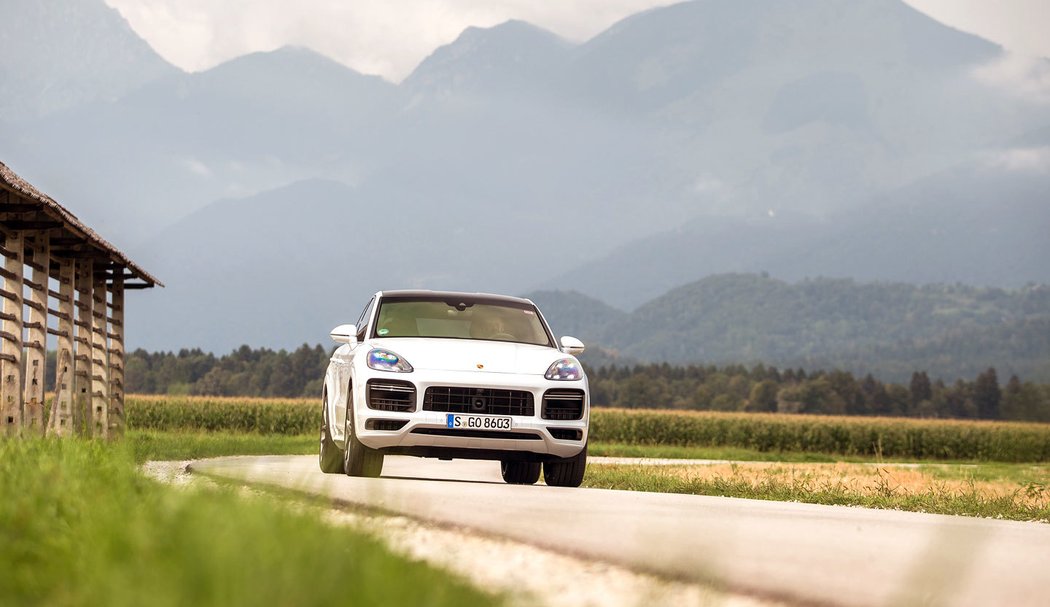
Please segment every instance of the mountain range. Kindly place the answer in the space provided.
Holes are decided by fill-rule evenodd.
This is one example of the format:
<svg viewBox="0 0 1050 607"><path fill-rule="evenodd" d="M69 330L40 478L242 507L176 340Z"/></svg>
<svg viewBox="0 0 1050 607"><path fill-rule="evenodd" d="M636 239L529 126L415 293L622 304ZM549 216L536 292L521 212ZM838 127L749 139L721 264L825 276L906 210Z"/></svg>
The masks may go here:
<svg viewBox="0 0 1050 607"><path fill-rule="evenodd" d="M1006 56L997 45L947 27L896 0L699 0L641 12L578 45L520 20L464 31L453 43L439 48L399 85L358 73L307 48L286 48L248 55L199 73L185 73L162 61L103 0L7 1L9 21L25 25L0 34L0 154L5 163L65 205L161 278L169 288L136 295L127 312L131 347L231 349L242 343L282 348L323 339L329 328L352 317L377 289L412 287L508 292L572 289L627 311L705 275L760 271L789 282L820 276L914 283L964 283L1005 288L1049 280L1050 106L974 75Z"/></svg>

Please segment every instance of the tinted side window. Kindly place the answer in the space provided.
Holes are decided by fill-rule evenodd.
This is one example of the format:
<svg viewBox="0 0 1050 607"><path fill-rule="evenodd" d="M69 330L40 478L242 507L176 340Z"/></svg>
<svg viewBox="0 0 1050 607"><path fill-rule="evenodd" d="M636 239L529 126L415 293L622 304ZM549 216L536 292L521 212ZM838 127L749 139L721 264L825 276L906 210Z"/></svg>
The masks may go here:
<svg viewBox="0 0 1050 607"><path fill-rule="evenodd" d="M366 306L360 316L356 324L357 328L357 337L358 341L363 341L367 332L367 323L370 317L372 308L375 302L375 298L373 297Z"/></svg>

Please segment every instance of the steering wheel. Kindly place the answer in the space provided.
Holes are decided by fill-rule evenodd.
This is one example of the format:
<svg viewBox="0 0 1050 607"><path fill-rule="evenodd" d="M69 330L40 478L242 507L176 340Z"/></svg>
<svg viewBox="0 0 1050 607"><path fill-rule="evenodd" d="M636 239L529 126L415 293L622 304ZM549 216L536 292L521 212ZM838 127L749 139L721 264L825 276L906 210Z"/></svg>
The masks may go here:
<svg viewBox="0 0 1050 607"><path fill-rule="evenodd" d="M493 334L492 339L499 340L513 340L517 338L514 335L503 332Z"/></svg>

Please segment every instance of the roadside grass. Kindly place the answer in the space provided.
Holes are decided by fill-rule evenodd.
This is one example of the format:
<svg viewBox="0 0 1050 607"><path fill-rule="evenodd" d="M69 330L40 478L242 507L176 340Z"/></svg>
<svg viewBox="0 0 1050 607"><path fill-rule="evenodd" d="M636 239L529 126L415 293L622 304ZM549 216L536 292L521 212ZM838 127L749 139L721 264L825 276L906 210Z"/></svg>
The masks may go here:
<svg viewBox="0 0 1050 607"><path fill-rule="evenodd" d="M719 496L833 505L841 505L1029 521L1050 522L1050 466L1017 464L945 465L903 467L899 465L831 464L755 462L739 463L655 466L595 464L588 467L584 487Z"/></svg>
<svg viewBox="0 0 1050 607"><path fill-rule="evenodd" d="M343 528L334 528L322 522L319 512L282 506L269 499L252 497L235 490L208 488L180 491L144 477L137 467L132 438L122 443L74 440L34 439L0 440L0 596L4 605L161 605L319 605L351 602L356 605L484 605L499 602L449 574L392 554L376 540ZM225 445L239 444L224 437Z"/></svg>
<svg viewBox="0 0 1050 607"><path fill-rule="evenodd" d="M187 430L171 431L139 430L127 430L126 440L135 458L139 463L152 460L185 460L234 455L285 455L316 454L318 437L314 435L299 434L295 435L234 432L204 432Z"/></svg>

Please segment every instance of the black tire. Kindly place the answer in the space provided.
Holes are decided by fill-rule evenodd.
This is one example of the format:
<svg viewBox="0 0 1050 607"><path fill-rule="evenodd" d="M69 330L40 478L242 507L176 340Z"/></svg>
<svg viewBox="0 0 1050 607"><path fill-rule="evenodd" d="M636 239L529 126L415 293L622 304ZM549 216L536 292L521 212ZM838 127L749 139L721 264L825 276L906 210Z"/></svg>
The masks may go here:
<svg viewBox="0 0 1050 607"><path fill-rule="evenodd" d="M505 461L501 461L501 471L502 477L506 483L511 484L530 485L536 483L540 476L541 468L541 464L537 462Z"/></svg>
<svg viewBox="0 0 1050 607"><path fill-rule="evenodd" d="M384 455L380 452L364 445L358 441L353 423L353 414L352 391L349 404L348 402L345 430L346 442L346 448L344 452L343 468L347 476L376 478L380 476L384 461Z"/></svg>
<svg viewBox="0 0 1050 607"><path fill-rule="evenodd" d="M330 474L344 473L344 453L336 444L332 439L329 430L330 425L329 420L327 398L327 393L323 398L322 424L320 429L319 454L319 466L322 472Z"/></svg>
<svg viewBox="0 0 1050 607"><path fill-rule="evenodd" d="M587 445L575 456L542 463L545 483L550 486L569 487L579 487L582 483L586 467L587 455Z"/></svg>

